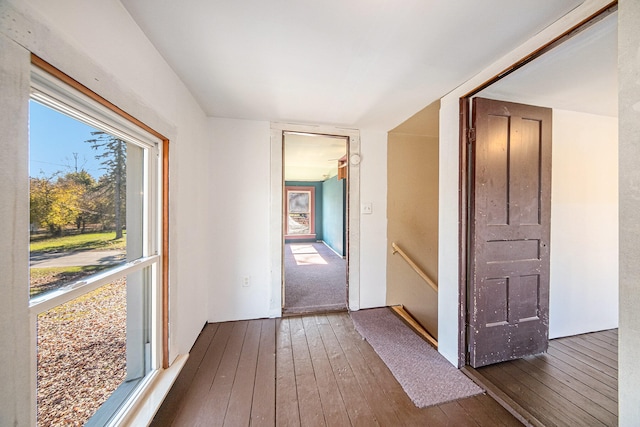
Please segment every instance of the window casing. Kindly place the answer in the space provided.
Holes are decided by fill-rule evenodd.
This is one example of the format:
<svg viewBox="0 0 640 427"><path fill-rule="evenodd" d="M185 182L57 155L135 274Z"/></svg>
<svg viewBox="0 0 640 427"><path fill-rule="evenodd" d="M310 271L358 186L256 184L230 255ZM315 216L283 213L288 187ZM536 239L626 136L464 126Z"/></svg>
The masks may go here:
<svg viewBox="0 0 640 427"><path fill-rule="evenodd" d="M126 342L125 358L126 373L120 385L89 419L86 425L103 425L116 424L150 382L162 365L163 291L161 280L163 275L162 246L162 175L162 141L154 136L41 69L33 66L31 78L31 99L45 106L86 124L125 143L127 148L126 171L126 256L121 262L95 274L64 284L56 289L31 298L29 305L31 333L32 364L34 371L32 377L32 404L37 412L38 365L41 358L38 353L39 343L38 326L49 313L63 310L75 301L86 300L94 293L117 282L125 282Z"/></svg>
<svg viewBox="0 0 640 427"><path fill-rule="evenodd" d="M287 186L285 189L286 193L285 204L285 222L284 227L286 239L315 239L315 188L303 186Z"/></svg>

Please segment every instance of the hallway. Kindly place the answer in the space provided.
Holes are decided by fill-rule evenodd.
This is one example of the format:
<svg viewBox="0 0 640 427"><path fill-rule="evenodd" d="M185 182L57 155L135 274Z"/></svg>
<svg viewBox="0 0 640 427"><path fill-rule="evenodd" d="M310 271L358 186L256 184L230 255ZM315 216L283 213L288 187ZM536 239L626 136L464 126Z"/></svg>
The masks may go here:
<svg viewBox="0 0 640 427"><path fill-rule="evenodd" d="M347 309L346 260L339 256L322 242L311 242L307 243L286 243L284 250L285 292L283 314L291 314L316 313L345 310Z"/></svg>

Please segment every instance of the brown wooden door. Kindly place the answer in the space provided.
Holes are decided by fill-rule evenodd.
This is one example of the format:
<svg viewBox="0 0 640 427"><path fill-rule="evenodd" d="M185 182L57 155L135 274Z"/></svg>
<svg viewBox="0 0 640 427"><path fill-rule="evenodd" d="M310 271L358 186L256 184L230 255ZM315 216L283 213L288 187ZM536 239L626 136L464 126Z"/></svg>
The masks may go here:
<svg viewBox="0 0 640 427"><path fill-rule="evenodd" d="M475 141L471 141L471 192L469 289L467 302L469 326L468 334L469 362L473 368L546 351L548 343L549 256L551 172L551 109L479 98L473 101L472 121L475 132Z"/></svg>

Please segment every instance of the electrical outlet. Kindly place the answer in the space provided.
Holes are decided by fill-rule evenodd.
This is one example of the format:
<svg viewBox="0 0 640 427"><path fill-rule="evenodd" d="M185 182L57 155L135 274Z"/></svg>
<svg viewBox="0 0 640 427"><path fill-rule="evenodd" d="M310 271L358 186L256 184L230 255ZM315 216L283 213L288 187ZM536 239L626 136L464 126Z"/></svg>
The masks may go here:
<svg viewBox="0 0 640 427"><path fill-rule="evenodd" d="M251 283L251 277L249 276L245 276L244 278L243 276L242 287L249 287Z"/></svg>
<svg viewBox="0 0 640 427"><path fill-rule="evenodd" d="M364 214L372 214L372 203L370 202L368 203L362 203L361 206L361 213Z"/></svg>

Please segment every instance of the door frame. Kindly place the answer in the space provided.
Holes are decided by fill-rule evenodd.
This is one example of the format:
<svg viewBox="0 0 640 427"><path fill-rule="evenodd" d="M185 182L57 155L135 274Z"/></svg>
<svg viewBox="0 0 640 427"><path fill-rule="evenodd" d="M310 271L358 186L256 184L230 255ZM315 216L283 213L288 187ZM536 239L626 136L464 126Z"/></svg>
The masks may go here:
<svg viewBox="0 0 640 427"><path fill-rule="evenodd" d="M347 218L346 248L347 270L347 297L348 309L354 311L360 309L360 218L359 214L360 196L360 133L358 129L351 129L326 126L303 125L272 122L270 140L271 146L270 207L270 234L269 251L271 256L270 263L270 294L269 317L282 317L282 312L284 245L283 223L284 211L284 173L283 142L285 132L296 132L309 134L342 137L347 137L348 170L346 206Z"/></svg>
<svg viewBox="0 0 640 427"><path fill-rule="evenodd" d="M617 1L613 1L604 7L547 43L522 58L459 98L459 154L459 231L458 280L459 284L458 349L458 367L467 366L468 342L467 338L468 292L469 281L468 277L470 257L469 250L470 228L470 186L471 174L469 170L469 146L471 121L471 100L478 93L569 39L587 29L604 18L617 11Z"/></svg>

